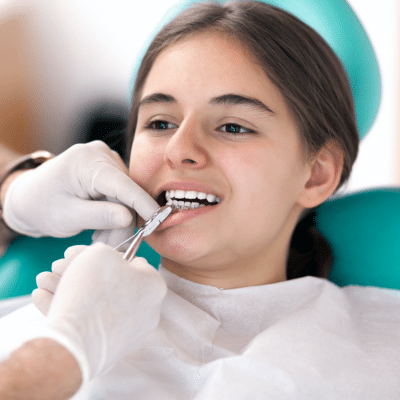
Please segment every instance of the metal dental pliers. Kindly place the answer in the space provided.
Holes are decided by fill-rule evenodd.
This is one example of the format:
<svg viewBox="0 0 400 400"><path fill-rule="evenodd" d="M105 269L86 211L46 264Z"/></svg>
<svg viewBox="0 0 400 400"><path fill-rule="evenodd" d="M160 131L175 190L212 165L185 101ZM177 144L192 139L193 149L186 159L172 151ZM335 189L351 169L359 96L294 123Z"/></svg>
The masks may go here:
<svg viewBox="0 0 400 400"><path fill-rule="evenodd" d="M173 207L169 205L160 208L154 213L152 217L143 224L141 228L139 228L135 235L126 240L116 247L114 248L117 249L131 240L132 241L129 247L124 254L122 258L129 262L133 260L144 238L150 235L168 216L172 211Z"/></svg>

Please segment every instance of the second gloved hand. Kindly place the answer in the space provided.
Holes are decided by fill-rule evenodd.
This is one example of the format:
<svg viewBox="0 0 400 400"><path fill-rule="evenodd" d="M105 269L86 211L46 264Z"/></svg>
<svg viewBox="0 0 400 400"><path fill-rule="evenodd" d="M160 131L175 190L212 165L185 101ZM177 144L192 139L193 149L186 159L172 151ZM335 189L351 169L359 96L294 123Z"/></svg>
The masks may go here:
<svg viewBox="0 0 400 400"><path fill-rule="evenodd" d="M79 362L84 382L106 371L122 358L140 348L148 335L159 323L161 305L167 291L166 284L158 272L142 258L136 258L130 263L122 259L122 254L101 243L88 246L77 246L66 252L67 259L61 262L62 277L55 283L56 289L47 315L49 320L49 330L43 335L57 341L69 350Z"/></svg>
<svg viewBox="0 0 400 400"><path fill-rule="evenodd" d="M4 199L3 216L8 226L18 232L26 235L38 237L42 236L69 237L88 229L107 230L105 236L109 236L110 230L130 227L126 236L123 232L112 243L100 233L100 240L114 246L130 235L135 227L135 219L130 210L134 210L146 220L159 208L153 198L129 178L127 169L119 155L102 142L96 141L85 144L77 144L53 159L32 170L25 172L11 183ZM120 204L110 201L94 201L106 199L116 199Z"/></svg>
<svg viewBox="0 0 400 400"><path fill-rule="evenodd" d="M36 280L38 288L32 291L32 301L37 308L43 315L47 316L57 287L62 276L69 265L76 256L88 248L86 245L76 245L68 248L64 254L64 258L57 260L52 263L51 271L43 271L37 275Z"/></svg>

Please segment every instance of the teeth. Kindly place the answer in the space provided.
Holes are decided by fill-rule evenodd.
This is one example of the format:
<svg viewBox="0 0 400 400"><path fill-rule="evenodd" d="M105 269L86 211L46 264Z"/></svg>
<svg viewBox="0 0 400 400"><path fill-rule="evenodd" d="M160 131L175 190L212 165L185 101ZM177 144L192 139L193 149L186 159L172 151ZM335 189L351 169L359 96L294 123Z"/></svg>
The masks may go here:
<svg viewBox="0 0 400 400"><path fill-rule="evenodd" d="M198 202L192 201L183 201L186 200L193 200L198 199L202 200L206 199L210 203L220 203L222 199L212 194L208 194L201 192L191 191L175 190L171 190L166 192L165 197L166 197L167 205L170 205L180 211L183 210L195 209L206 206Z"/></svg>
<svg viewBox="0 0 400 400"><path fill-rule="evenodd" d="M197 197L197 192L195 191L187 191L185 195L185 198L188 199L196 199Z"/></svg>
<svg viewBox="0 0 400 400"><path fill-rule="evenodd" d="M176 200L171 200L171 199L167 201L166 205L170 205L174 208L178 208L178 201Z"/></svg>
<svg viewBox="0 0 400 400"><path fill-rule="evenodd" d="M208 194L206 198L207 198L207 201L211 203L215 201L216 196L211 194Z"/></svg>
<svg viewBox="0 0 400 400"><path fill-rule="evenodd" d="M187 199L192 200L197 198L202 200L206 198L208 202L215 202L219 203L221 200L220 198L212 194L208 194L201 192L192 191L174 190L170 190L172 191L167 191L165 196L166 196L167 201L174 198L177 199Z"/></svg>
<svg viewBox="0 0 400 400"><path fill-rule="evenodd" d="M181 190L177 190L176 189L175 194L176 195L172 196L178 199L186 198L185 197L185 191Z"/></svg>

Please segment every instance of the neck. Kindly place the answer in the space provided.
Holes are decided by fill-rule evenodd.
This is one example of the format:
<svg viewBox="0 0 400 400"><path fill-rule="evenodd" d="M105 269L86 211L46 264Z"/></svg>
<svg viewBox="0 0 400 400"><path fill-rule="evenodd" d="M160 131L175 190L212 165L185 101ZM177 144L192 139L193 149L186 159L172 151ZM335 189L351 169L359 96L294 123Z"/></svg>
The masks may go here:
<svg viewBox="0 0 400 400"><path fill-rule="evenodd" d="M212 265L201 260L196 260L196 262L181 264L166 258L161 259L162 266L169 271L182 278L201 284L213 286L222 289L231 289L243 287L256 286L280 282L286 280L286 269L287 257L283 257L279 261L275 256L269 260L259 257L261 258L251 260L250 263L248 259L242 260L236 260L235 262L226 264Z"/></svg>

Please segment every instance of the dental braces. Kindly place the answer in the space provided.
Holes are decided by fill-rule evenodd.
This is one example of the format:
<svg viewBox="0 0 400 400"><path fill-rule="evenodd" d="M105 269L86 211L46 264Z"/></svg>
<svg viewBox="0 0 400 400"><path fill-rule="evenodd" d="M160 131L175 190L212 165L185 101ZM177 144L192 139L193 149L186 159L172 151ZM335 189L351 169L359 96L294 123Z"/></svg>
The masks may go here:
<svg viewBox="0 0 400 400"><path fill-rule="evenodd" d="M175 210L177 211L181 211L185 210L186 211L190 209L195 209L203 207L206 205L195 202L187 202L175 200L170 200L165 204L172 207L173 211Z"/></svg>

